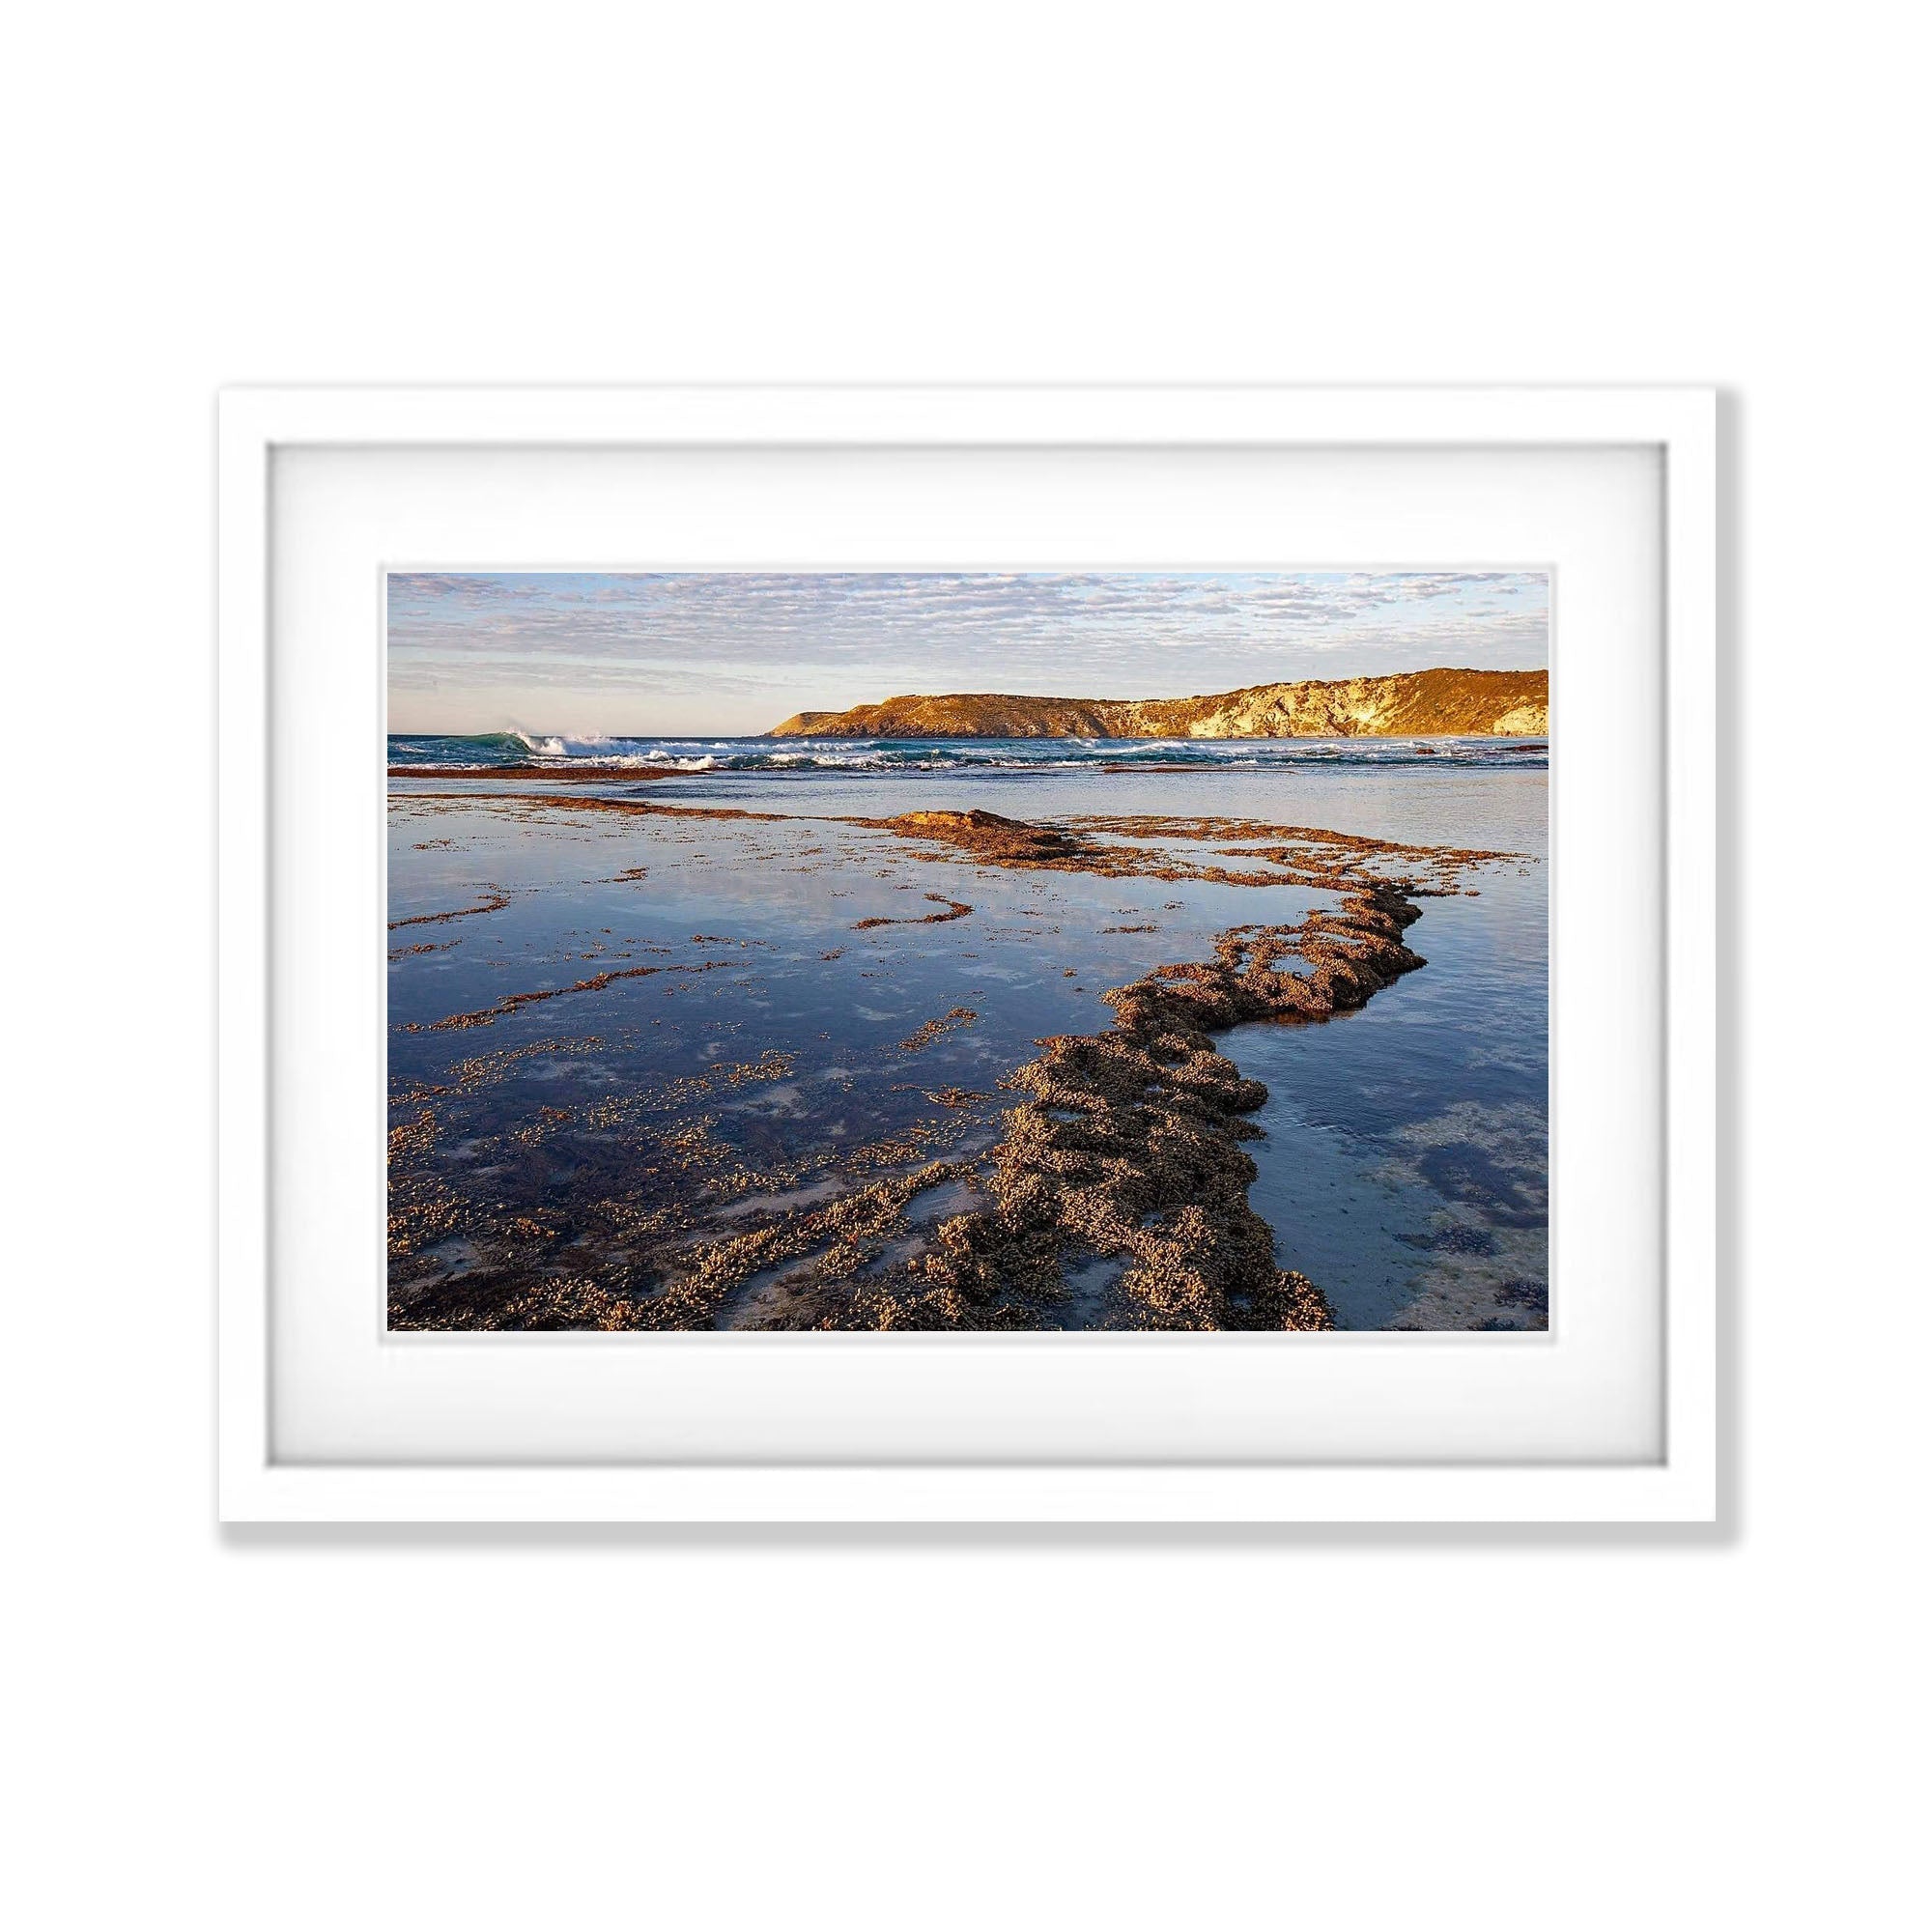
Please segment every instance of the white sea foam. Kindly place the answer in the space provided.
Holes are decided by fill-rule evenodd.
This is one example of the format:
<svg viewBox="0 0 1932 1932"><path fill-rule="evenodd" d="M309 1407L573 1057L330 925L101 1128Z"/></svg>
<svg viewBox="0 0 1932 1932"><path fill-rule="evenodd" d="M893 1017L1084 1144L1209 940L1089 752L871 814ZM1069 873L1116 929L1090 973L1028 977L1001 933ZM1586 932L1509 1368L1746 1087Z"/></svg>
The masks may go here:
<svg viewBox="0 0 1932 1932"><path fill-rule="evenodd" d="M498 734L469 738L399 733L390 737L391 761L426 769L489 769L492 764L528 759L612 771L838 773L980 771L1076 771L1099 762L1136 766L1177 762L1210 769L1270 769L1343 764L1380 766L1395 764L1543 766L1548 760L1548 740L1473 739L1201 740L1194 739L914 740L791 739L775 745L770 739L682 739L541 732L519 728Z"/></svg>

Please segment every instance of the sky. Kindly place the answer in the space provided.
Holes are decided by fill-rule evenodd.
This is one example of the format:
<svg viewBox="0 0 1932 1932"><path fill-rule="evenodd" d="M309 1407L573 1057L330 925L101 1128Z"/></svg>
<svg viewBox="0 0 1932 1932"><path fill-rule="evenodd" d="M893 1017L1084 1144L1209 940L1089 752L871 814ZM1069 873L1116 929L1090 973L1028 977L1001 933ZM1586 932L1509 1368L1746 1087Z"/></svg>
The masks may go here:
<svg viewBox="0 0 1932 1932"><path fill-rule="evenodd" d="M1548 665L1548 579L1543 572L1302 571L1264 573L391 573L387 579L389 726L397 732L474 733L513 729L580 735L755 735L801 709L835 711L906 693L985 692L1084 697L1190 696L1267 682L1344 678L1440 667L1534 670Z"/></svg>

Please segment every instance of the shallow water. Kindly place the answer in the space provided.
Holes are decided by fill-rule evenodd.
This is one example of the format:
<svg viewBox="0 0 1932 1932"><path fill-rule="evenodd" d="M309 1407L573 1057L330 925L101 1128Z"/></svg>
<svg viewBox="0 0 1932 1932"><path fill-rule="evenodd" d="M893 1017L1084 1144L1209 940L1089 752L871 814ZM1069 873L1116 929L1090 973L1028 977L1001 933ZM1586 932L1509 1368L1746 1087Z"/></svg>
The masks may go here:
<svg viewBox="0 0 1932 1932"><path fill-rule="evenodd" d="M1295 921L1328 896L1311 888L1017 871L943 854L836 818L979 808L1039 823L1094 814L1207 814L1528 854L1468 875L1480 897L1427 898L1408 942L1430 961L1352 1014L1311 1026L1238 1029L1220 1043L1244 1072L1267 1084L1251 1202L1275 1230L1278 1262L1317 1280L1346 1325L1543 1325L1547 1304L1547 774L1531 756L1254 757L1120 765L1119 746L1052 758L711 769L639 784L614 765L593 784L413 773L390 781L392 1282L406 1289L483 1272L577 1275L644 1293L664 1244L723 1238L782 1220L871 1179L985 1153L1016 1096L999 1083L1051 1034L1101 1032L1113 1017L1099 996L1165 963L1206 958L1229 925ZM1109 1264L1072 1259L1068 1326L1101 1318ZM781 816L708 818L597 810L596 796ZM956 1179L944 1207L908 1214L909 1241L972 1196ZM781 1266L745 1295L782 1293Z"/></svg>
<svg viewBox="0 0 1932 1932"><path fill-rule="evenodd" d="M1485 867L1474 898L1429 899L1406 940L1429 963L1375 996L1364 1009L1311 1027L1245 1026L1221 1038L1221 1048L1270 1094L1255 1118L1267 1139L1253 1151L1260 1172L1249 1201L1275 1231L1277 1261L1321 1283L1343 1327L1545 1327L1548 1315L1548 865ZM1542 858L1548 839L1512 800L1471 840L1504 842Z"/></svg>

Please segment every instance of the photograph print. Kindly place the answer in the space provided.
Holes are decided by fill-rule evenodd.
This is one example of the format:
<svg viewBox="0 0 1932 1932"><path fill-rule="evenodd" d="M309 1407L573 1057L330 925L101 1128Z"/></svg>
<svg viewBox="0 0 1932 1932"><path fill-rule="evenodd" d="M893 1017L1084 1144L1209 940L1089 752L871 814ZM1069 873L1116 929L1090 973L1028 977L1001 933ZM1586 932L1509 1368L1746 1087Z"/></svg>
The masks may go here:
<svg viewBox="0 0 1932 1932"><path fill-rule="evenodd" d="M1104 1331L1545 1330L1548 1324L1548 575L1540 569L1426 568L1053 573L391 571L387 576L387 1319L390 1330Z"/></svg>

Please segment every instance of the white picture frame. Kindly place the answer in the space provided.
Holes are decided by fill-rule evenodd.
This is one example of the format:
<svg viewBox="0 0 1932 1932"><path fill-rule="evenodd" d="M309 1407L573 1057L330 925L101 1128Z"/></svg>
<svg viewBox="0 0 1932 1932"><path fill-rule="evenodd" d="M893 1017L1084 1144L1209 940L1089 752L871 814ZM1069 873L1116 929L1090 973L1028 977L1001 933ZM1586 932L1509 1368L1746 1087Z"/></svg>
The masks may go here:
<svg viewBox="0 0 1932 1932"><path fill-rule="evenodd" d="M1719 1510L1716 1225L1716 399L1709 388L731 388L234 389L219 404L219 1515L229 1521L851 1521L1710 1522ZM269 726L276 650L271 526L277 456L301 448L484 451L514 464L518 451L1287 451L1325 453L1640 450L1661 469L1662 827L1661 1037L1620 1042L1625 1051L1662 1056L1661 1111L1653 1155L1662 1167L1656 1286L1661 1290L1657 1452L1638 1460L1329 1458L1240 1462L1131 1453L1129 1417L1108 1458L761 1457L612 1460L512 1453L436 1462L384 1450L298 1460L277 1452L271 1254L270 771ZM594 1355L582 1348L551 1376L589 1375Z"/></svg>

